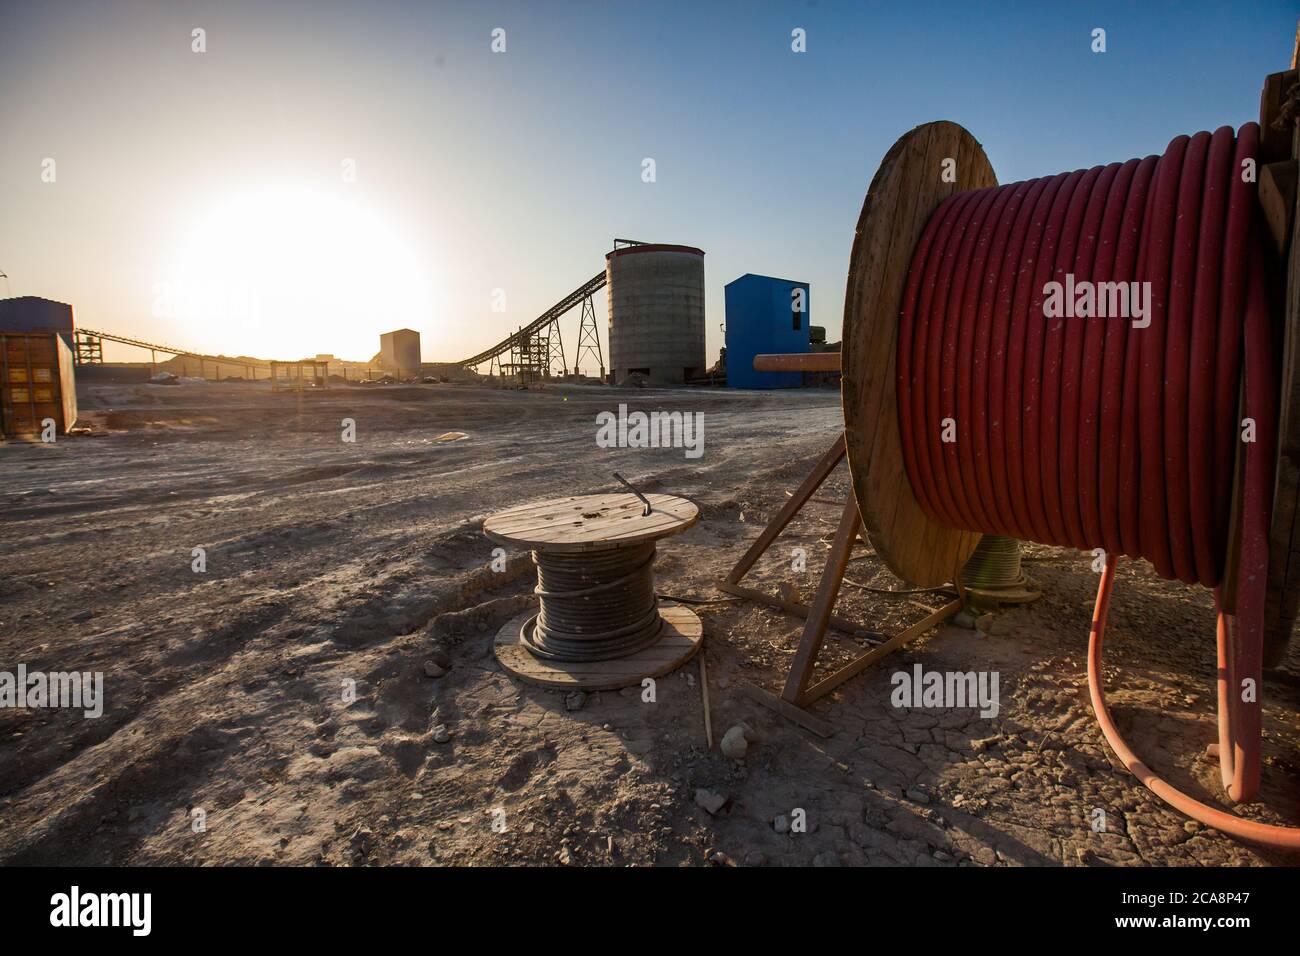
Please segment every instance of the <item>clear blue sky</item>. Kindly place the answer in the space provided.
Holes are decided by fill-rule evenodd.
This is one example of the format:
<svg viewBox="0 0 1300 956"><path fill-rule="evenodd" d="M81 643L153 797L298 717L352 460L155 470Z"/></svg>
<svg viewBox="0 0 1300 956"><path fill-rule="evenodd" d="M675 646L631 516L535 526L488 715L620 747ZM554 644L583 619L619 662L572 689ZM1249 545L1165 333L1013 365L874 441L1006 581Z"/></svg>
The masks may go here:
<svg viewBox="0 0 1300 956"><path fill-rule="evenodd" d="M860 204L877 163L896 137L918 123L941 118L962 123L982 141L1002 182L1161 151L1174 134L1256 119L1263 75L1289 67L1300 3L694 3L180 2L60 2L0 3L0 268L10 276L9 291L73 301L82 324L198 348L286 357L321 351L368 358L381 330L406 325L422 331L425 360L460 358L504 336L599 270L614 236L697 245L705 249L710 362L721 344L724 284L748 271L810 281L813 321L838 338L847 257ZM277 309L253 323L156 314L157 283L172 281L187 248L232 273L253 267L211 252L244 228L260 262L286 248L288 281L315 285L317 297L307 310ZM373 287L394 290L377 316L329 317L330 300ZM303 213L298 188L323 199L319 214ZM807 30L807 53L791 52L791 29ZM41 182L41 162L57 158L57 184ZM1094 27L1107 30L1107 53L1089 50ZM340 182L341 159L356 160L357 182ZM193 27L206 29L207 53L191 52ZM506 53L490 51L491 30L506 29ZM644 157L656 159L657 183L640 180ZM491 311L492 289L506 290L508 312ZM402 261L401 275L374 274L389 259ZM571 350L576 313L564 325Z"/></svg>

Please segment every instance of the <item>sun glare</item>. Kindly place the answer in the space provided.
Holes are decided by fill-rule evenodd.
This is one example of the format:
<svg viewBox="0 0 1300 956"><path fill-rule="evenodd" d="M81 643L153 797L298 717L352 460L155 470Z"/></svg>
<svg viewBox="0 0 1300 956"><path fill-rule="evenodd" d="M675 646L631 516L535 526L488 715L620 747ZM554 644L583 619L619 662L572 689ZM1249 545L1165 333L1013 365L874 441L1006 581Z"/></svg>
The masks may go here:
<svg viewBox="0 0 1300 956"><path fill-rule="evenodd" d="M377 352L380 333L398 328L427 329L434 317L427 268L391 224L361 202L299 187L248 190L217 202L195 226L179 255L173 277L155 287L155 312L167 318L179 344L232 355L241 354L267 358L301 358L323 352L363 360Z"/></svg>

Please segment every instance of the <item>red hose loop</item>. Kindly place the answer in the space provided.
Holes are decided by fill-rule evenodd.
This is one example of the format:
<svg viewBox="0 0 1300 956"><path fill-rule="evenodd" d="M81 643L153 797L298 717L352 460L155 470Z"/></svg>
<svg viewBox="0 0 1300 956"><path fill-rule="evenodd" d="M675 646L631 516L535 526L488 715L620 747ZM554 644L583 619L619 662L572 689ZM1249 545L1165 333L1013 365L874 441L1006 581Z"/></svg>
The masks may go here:
<svg viewBox="0 0 1300 956"><path fill-rule="evenodd" d="M1043 462L1044 449L1042 444L1044 396L1043 380L1047 342L1052 323L1045 320L1046 284L1056 279L1056 254L1066 228L1075 193L1087 172L1082 170L1071 173L1057 195L1047 219L1038 259L1026 323L1025 377L1022 389L1022 448L1025 457L1024 474L1031 515L1041 538L1064 542L1063 526L1059 519L1059 508L1054 512L1048 504L1043 481L1047 466Z"/></svg>
<svg viewBox="0 0 1300 956"><path fill-rule="evenodd" d="M1124 740L1112 718L1105 700L1102 673L1104 634L1117 556L1109 555L1102 575L1093 615L1087 666L1090 697L1101 730L1111 748L1124 765L1149 789L1164 801L1189 817L1237 838L1263 845L1285 849L1300 849L1300 828L1275 826L1247 820L1194 799L1166 782L1145 765Z"/></svg>
<svg viewBox="0 0 1300 956"><path fill-rule="evenodd" d="M1189 354L1191 383L1189 417L1191 421L1209 422L1214 420L1217 379L1216 359L1218 308L1223 252L1223 241L1228 205L1227 185L1231 170L1234 134L1229 126L1215 131L1210 142L1206 168L1196 262L1193 328ZM1222 574L1226 542L1217 542L1218 528L1214 518L1220 508L1226 514L1230 504L1226 498L1216 502L1214 496L1213 430L1208 428L1188 430L1190 513L1203 517L1193 524L1193 548L1198 579L1203 586L1212 587Z"/></svg>
<svg viewBox="0 0 1300 956"><path fill-rule="evenodd" d="M1196 802L1159 779L1133 755L1110 721L1099 677L1105 619L1118 554L1146 558L1162 576L1214 588L1218 605L1221 771L1228 796L1239 803L1253 799L1259 787L1263 626L1278 402L1261 248L1253 216L1256 187L1241 174L1258 149L1258 127L1248 123L1235 135L1230 128L1174 138L1164 155L954 195L941 204L927 224L909 270L900 325L897 378L904 466L924 512L944 525L1106 553L1089 654L1089 678L1096 713L1111 746L1148 787L1190 816L1243 838L1283 846L1300 846L1300 831L1255 824ZM1236 547L1229 542L1235 456L1245 451ZM1254 441L1242 442L1238 402L1244 393L1244 415L1254 422ZM1233 594L1221 587L1228 562L1236 564Z"/></svg>
<svg viewBox="0 0 1300 956"><path fill-rule="evenodd" d="M1008 410L1005 405L1010 327L1009 316L1023 242L1024 226L1044 185L1041 180L1032 184L1020 183L1014 191L995 234L995 246L990 255L989 275L997 270L995 286L990 288L987 301L991 314L981 313L981 322L991 324L989 348L988 376L983 385L977 382L977 401L980 389L984 387L989 425L987 442L988 490L1009 487L1007 464L1005 423ZM1003 527L1014 529L1017 537L1027 536L1026 526L1007 495L994 495Z"/></svg>
<svg viewBox="0 0 1300 956"><path fill-rule="evenodd" d="M1135 402L1125 396L1136 391L1136 363L1131 357L1136 350L1127 347L1131 323L1107 321L1102 373L1099 417L1098 506L1102 528L1103 546L1107 552L1138 556L1139 548L1133 530L1136 526L1137 449L1134 438ZM1151 155L1136 164L1132 183L1121 214L1121 225L1115 253L1114 281L1127 283L1133 281L1138 267L1141 228L1148 201L1157 158Z"/></svg>
<svg viewBox="0 0 1300 956"><path fill-rule="evenodd" d="M1174 139L1158 163L1149 230L1144 232L1143 243L1144 264L1139 273L1150 284L1150 327L1137 337L1140 366L1138 412L1140 427L1140 538L1142 555L1150 560L1159 574L1167 578L1177 577L1169 542L1164 455L1154 451L1163 449L1164 407L1166 399L1164 386L1165 356L1164 341L1168 331L1169 277L1173 259L1174 230L1177 218L1179 183L1190 137L1181 136Z"/></svg>
<svg viewBox="0 0 1300 956"><path fill-rule="evenodd" d="M1098 440L1097 411L1099 403L1101 345L1105 330L1105 321L1094 316L1072 322L1067 328L1061 391L1061 420L1064 433L1060 449L1061 498L1075 546L1082 549L1088 540L1101 540L1100 519L1096 507L1097 489L1096 449ZM1124 185L1115 186L1117 177L1134 165L1115 163L1105 168L1095 183L1089 202L1073 270L1078 275L1091 274L1097 282L1108 281L1111 275L1115 235L1118 231L1118 209L1127 193Z"/></svg>
<svg viewBox="0 0 1300 956"><path fill-rule="evenodd" d="M909 289L915 281L920 291L915 314L905 308L900 327L905 328L916 315L911 337L906 337L900 332L900 342L911 340L910 363L904 365L901 352L897 370L899 390L898 406L901 410L907 407L912 428L901 429L906 461L912 459L922 480L912 482L912 488L924 510L932 514L944 513L932 476L934 472L930 464L928 434L939 424L928 419L925 405L926 389L921 358L928 351L930 339L930 314L940 262L943 257L954 220L970 199L973 193L958 193L945 205L946 210L942 216L937 211L927 225L926 233L935 224L933 244L928 249L921 274L917 275L919 259L914 255L908 281ZM945 515L944 521L951 523L952 518ZM923 436L918 440L913 440L915 435Z"/></svg>
<svg viewBox="0 0 1300 956"><path fill-rule="evenodd" d="M1017 516L1019 526L1025 530L1018 537L1029 539L1041 538L1046 532L1045 521L1041 525L1031 504L1023 452L1024 446L1022 422L1025 397L1024 382L1028 328L1032 324L1026 318L1034 286L1039 248L1049 212L1057 194L1066 184L1070 174L1063 173L1045 182L1035 181L1041 188L1030 217L1023 223L1024 235L1009 318L1010 323L1006 378L1006 397L1003 404L1009 495ZM1021 228L1022 224L1018 219L1016 226Z"/></svg>
<svg viewBox="0 0 1300 956"><path fill-rule="evenodd" d="M1254 160L1259 146L1259 130L1257 124L1246 124L1238 133L1230 179L1228 213L1225 227L1220 285L1214 433L1214 500L1221 510L1215 512L1218 520L1216 539L1219 554L1227 554L1229 502L1233 480L1234 463L1239 442L1236 395L1239 391L1242 325L1234 319L1243 313L1247 294L1248 274L1247 264L1237 251L1245 246L1254 232L1255 186L1242 175L1244 165Z"/></svg>
<svg viewBox="0 0 1300 956"><path fill-rule="evenodd" d="M1082 548L1077 501L1065 497L1066 446L1072 446L1077 468L1077 417L1062 409L1068 376L1066 350L1066 341L1072 331L1083 327L1080 321L1059 316L1045 322L1043 370L1040 379L1041 394L1040 443L1041 492L1054 536ZM1077 251L1085 245L1086 215L1091 204L1093 191L1103 172L1102 167L1094 167L1086 172L1080 180L1068 206L1052 279L1066 287L1076 270ZM1088 269L1080 275L1090 274L1092 265L1089 261Z"/></svg>
<svg viewBox="0 0 1300 956"><path fill-rule="evenodd" d="M989 260L992 235L1013 195L1013 191L991 190L993 201L987 211L966 272L967 278L957 356L971 356L969 363L957 359L957 390L961 395L960 406L974 409L972 420L987 421L987 370L990 323L983 321L988 287L996 282L996 268L991 281L986 266ZM967 498L975 509L974 519L982 525L1002 521L997 512L987 516L981 507L983 502L994 501L988 458L988 429L972 429L969 422L958 420L959 440L957 444L960 478L965 482Z"/></svg>

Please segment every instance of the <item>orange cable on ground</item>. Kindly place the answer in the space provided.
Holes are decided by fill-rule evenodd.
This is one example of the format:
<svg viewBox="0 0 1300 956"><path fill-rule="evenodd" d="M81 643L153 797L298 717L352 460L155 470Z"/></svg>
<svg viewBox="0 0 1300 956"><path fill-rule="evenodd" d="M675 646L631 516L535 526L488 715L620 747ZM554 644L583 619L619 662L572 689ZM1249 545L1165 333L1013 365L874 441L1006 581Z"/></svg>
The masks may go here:
<svg viewBox="0 0 1300 956"><path fill-rule="evenodd" d="M1111 748L1130 771L1149 789L1167 803L1195 820L1236 837L1264 845L1287 849L1300 849L1300 828L1275 826L1247 820L1210 806L1187 795L1156 775L1130 748L1114 724L1105 700L1102 673L1102 660L1105 623L1111 594L1116 558L1108 558L1099 588L1093 617L1088 656L1088 673L1090 697L1102 732ZM1225 748L1224 735L1227 731L1222 695L1230 671L1224 667L1226 642L1220 617L1219 659L1220 663L1220 736L1221 758Z"/></svg>

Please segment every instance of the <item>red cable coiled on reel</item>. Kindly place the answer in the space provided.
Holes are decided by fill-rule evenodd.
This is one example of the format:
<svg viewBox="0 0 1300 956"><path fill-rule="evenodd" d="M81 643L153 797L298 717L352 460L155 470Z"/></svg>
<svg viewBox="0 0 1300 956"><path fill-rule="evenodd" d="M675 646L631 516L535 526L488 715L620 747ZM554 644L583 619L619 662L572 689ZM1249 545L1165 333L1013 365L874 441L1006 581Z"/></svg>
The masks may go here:
<svg viewBox="0 0 1300 956"><path fill-rule="evenodd" d="M1102 641L1117 554L1146 558L1162 576L1214 588L1219 615L1220 757L1225 786L1234 802L1250 800L1258 790L1261 675L1269 528L1279 398L1260 241L1255 229L1257 124L1174 138L1164 155L951 195L933 212L913 253L900 320L897 361L899 423L907 475L923 511L946 526L1106 553L1093 623L1088 669L1094 707L1112 749L1149 788L1193 818L1249 840L1300 848L1300 830L1253 823L1196 801L1157 778L1126 746L1110 718L1099 683ZM1091 287L1093 315L1049 314L1044 305L1088 306L1067 293ZM1238 530L1229 527L1238 447L1245 453ZM1122 316L1110 314L1122 300L1104 282L1142 293ZM1221 589L1230 553L1238 557L1235 595ZM1237 404L1244 391L1244 417L1254 420L1254 441L1243 442ZM1255 699L1242 702L1241 681L1254 680ZM1048 297L1051 282L1060 283L1060 298Z"/></svg>

